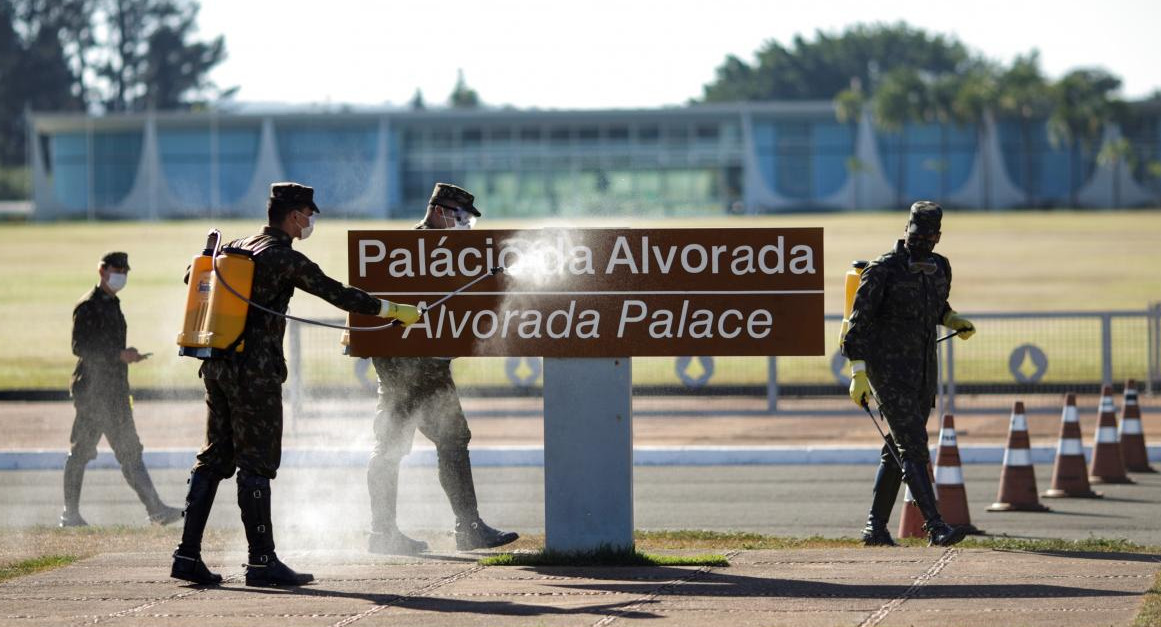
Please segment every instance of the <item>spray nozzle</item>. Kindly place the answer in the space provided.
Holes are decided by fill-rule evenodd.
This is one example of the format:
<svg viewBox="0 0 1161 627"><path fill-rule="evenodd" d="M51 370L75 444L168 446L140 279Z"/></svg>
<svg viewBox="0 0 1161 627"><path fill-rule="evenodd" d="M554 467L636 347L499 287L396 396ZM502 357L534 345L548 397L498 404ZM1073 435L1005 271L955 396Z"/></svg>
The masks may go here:
<svg viewBox="0 0 1161 627"><path fill-rule="evenodd" d="M503 266L496 266L489 269L489 274L492 276L505 272L506 268Z"/></svg>

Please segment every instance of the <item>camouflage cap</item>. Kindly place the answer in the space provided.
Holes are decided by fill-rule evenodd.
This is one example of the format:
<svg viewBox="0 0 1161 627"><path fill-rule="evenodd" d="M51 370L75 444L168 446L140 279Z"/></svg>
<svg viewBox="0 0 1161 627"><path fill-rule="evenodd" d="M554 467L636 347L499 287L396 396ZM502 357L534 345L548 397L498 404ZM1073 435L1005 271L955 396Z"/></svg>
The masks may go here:
<svg viewBox="0 0 1161 627"><path fill-rule="evenodd" d="M101 263L106 266L120 268L129 269L128 258L127 253L123 252L109 252L101 257Z"/></svg>
<svg viewBox="0 0 1161 627"><path fill-rule="evenodd" d="M474 196L462 188L451 184L443 183L436 183L431 196L429 203L442 206L446 204L451 208L460 208L472 214L477 217L481 217L481 213L474 205Z"/></svg>
<svg viewBox="0 0 1161 627"><path fill-rule="evenodd" d="M907 232L928 235L938 234L941 229L941 222L943 211L940 205L931 201L917 201L911 206L907 228Z"/></svg>
<svg viewBox="0 0 1161 627"><path fill-rule="evenodd" d="M275 200L289 204L298 204L308 206L315 212L319 212L320 210L313 200L313 195L314 191L312 187L293 182L280 182L271 184L270 191L270 199Z"/></svg>

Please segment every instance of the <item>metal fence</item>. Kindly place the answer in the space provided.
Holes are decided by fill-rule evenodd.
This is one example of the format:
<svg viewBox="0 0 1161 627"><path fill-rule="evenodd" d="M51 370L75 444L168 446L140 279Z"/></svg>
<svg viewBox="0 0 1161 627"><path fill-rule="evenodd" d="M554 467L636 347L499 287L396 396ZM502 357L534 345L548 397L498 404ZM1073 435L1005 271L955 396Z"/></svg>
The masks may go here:
<svg viewBox="0 0 1161 627"><path fill-rule="evenodd" d="M1066 391L1095 394L1101 385L1136 380L1144 394L1151 395L1161 388L1161 307L1161 302L1139 311L999 313L967 314L980 331L969 341L954 339L940 344L940 413L1008 411L1011 396L1046 399L1044 406L1028 401L1028 412L1059 411L1059 394ZM659 413L683 413L695 398L714 398L713 411L771 414L787 411L824 414L850 411L845 406L825 402L842 398L848 385L846 361L838 352L839 316L826 316L827 355L809 357L707 357L633 358L634 397L655 399L650 406ZM321 402L333 403L336 398L373 398L377 384L369 360L343 356L338 330L290 322L287 335L290 376L286 390L295 416L310 416ZM489 400L540 396L542 383L540 358L465 358L453 360L453 372L463 398L481 399L474 407L488 407ZM660 400L673 399L669 409Z"/></svg>

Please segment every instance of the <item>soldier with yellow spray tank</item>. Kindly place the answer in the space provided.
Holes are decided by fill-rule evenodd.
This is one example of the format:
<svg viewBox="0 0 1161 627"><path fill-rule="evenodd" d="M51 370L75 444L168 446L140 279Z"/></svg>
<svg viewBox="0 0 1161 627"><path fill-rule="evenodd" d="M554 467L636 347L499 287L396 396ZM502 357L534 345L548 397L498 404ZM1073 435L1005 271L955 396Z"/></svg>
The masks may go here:
<svg viewBox="0 0 1161 627"><path fill-rule="evenodd" d="M237 496L249 549L245 578L247 585L301 585L314 579L310 574L294 572L276 556L271 519L271 485L280 464L282 424L282 385L288 373L282 347L286 312L295 289L303 289L346 311L400 320L406 326L419 319L416 307L382 300L330 278L306 256L292 248L293 240L311 236L319 210L313 199L313 188L296 183L273 183L267 205L268 225L258 234L229 243L224 249L252 259L253 270L243 331L229 347L209 354L199 372L206 390L207 418L206 444L199 453L190 477L182 539L174 553L171 577L200 584L220 584L221 576L210 571L201 559L201 540L220 481L233 475L237 468Z"/></svg>
<svg viewBox="0 0 1161 627"><path fill-rule="evenodd" d="M941 238L942 207L932 201L918 201L912 205L904 239L898 240L894 248L869 264L862 272L849 319L849 328L842 341L842 352L851 362L850 397L855 404L865 408L870 400L876 400L889 428L875 482L872 504L863 535L865 545L895 545L886 525L902 481L906 482L926 522L924 526L932 545L949 546L962 540L967 529L946 525L938 511L934 489L927 468L930 458L926 424L936 396L938 380L936 345L938 324L954 329L960 338L967 340L976 331L972 323L955 312L948 303L952 274L949 259L932 251Z"/></svg>

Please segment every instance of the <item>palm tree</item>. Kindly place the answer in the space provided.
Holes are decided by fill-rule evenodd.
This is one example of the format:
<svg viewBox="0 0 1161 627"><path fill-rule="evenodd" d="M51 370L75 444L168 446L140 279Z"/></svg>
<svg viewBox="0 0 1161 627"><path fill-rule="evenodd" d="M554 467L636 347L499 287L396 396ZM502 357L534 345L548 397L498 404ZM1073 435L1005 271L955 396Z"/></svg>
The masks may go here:
<svg viewBox="0 0 1161 627"><path fill-rule="evenodd" d="M929 93L918 71L912 68L898 67L888 72L879 83L872 97L872 108L876 125L886 131L899 134L899 166L896 183L897 203L902 207L904 203L906 169L903 159L906 153L906 144L905 125L909 122L924 119L926 112L930 111Z"/></svg>
<svg viewBox="0 0 1161 627"><path fill-rule="evenodd" d="M1051 110L1052 100L1048 84L1039 66L1039 53L1034 50L1026 56L1017 56L1012 65L996 78L996 114L1002 117L1019 119L1024 176L1023 185L1026 196L1026 205L1035 206L1038 200L1036 192L1039 186L1039 176L1034 171L1036 161L1032 143L1032 121L1045 118Z"/></svg>
<svg viewBox="0 0 1161 627"><path fill-rule="evenodd" d="M977 149L981 154L981 171L983 191L983 206L989 208L992 203L991 184L989 156L984 146L987 131L986 122L987 113L995 108L997 100L996 83L997 70L993 66L982 63L959 76L959 82L951 104L951 119L959 126L974 125L976 130Z"/></svg>
<svg viewBox="0 0 1161 627"><path fill-rule="evenodd" d="M1070 203L1075 207L1077 203L1077 192L1079 188L1079 150L1090 155L1100 142L1106 124L1123 118L1125 106L1112 95L1122 86L1120 79L1102 70L1081 69L1071 71L1052 88L1051 92L1055 106L1049 119L1049 136L1055 147L1066 146L1069 153Z"/></svg>
<svg viewBox="0 0 1161 627"><path fill-rule="evenodd" d="M1097 156L1097 164L1111 169L1113 178L1113 202L1114 208L1121 208L1121 197L1120 174L1122 164L1127 164L1132 168L1135 164L1135 153L1131 142L1123 136L1103 146Z"/></svg>
<svg viewBox="0 0 1161 627"><path fill-rule="evenodd" d="M866 170L866 166L857 156L858 136L858 126L867 98L861 87L861 80L857 77L851 77L850 87L838 93L834 101L837 122L847 124L850 130L852 139L852 154L847 160L847 167L848 173L851 178L851 210L858 210L858 196L861 173Z"/></svg>

